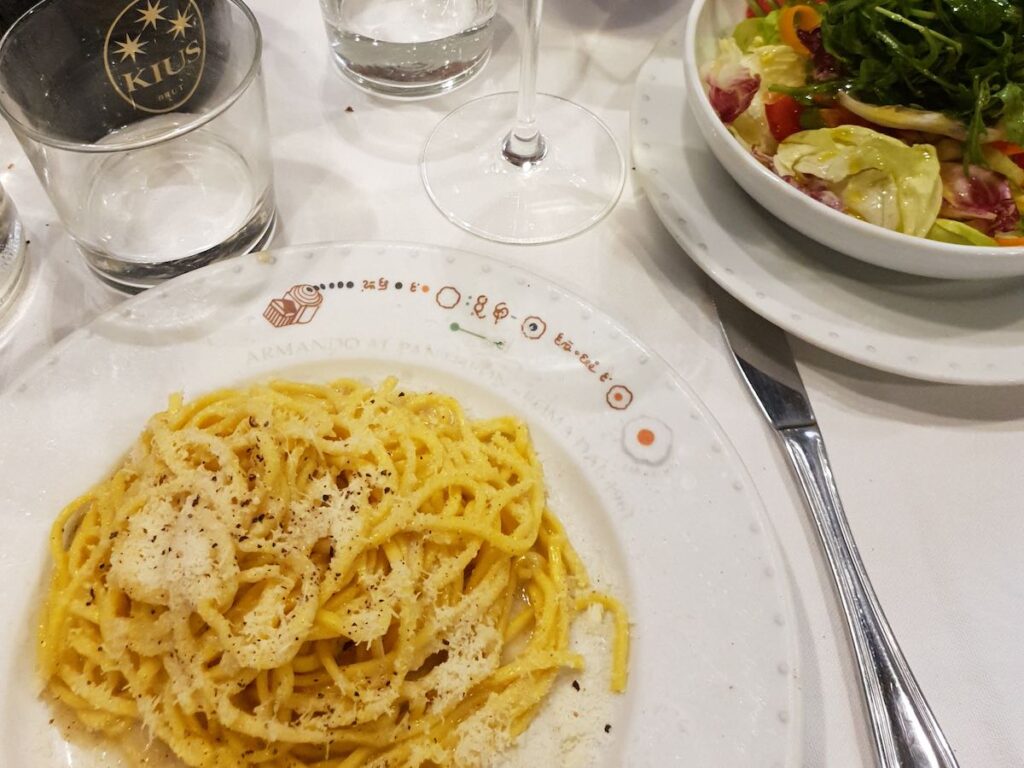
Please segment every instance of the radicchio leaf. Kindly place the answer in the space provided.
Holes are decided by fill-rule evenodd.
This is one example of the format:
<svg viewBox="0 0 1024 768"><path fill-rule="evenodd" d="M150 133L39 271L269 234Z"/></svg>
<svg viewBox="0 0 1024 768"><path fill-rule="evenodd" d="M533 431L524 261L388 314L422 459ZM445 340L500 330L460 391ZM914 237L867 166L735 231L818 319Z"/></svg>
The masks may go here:
<svg viewBox="0 0 1024 768"><path fill-rule="evenodd" d="M723 122L727 124L731 123L748 109L761 84L761 78L740 65L729 65L718 72L709 74L707 78L709 89L708 97L712 107Z"/></svg>
<svg viewBox="0 0 1024 768"><path fill-rule="evenodd" d="M843 211L844 207L842 201L829 187L825 180L805 174L801 180L793 176L782 176L783 180L803 193L837 211Z"/></svg>
<svg viewBox="0 0 1024 768"><path fill-rule="evenodd" d="M752 146L750 150L755 160L770 170L774 171L774 162L773 157L756 146Z"/></svg>
<svg viewBox="0 0 1024 768"><path fill-rule="evenodd" d="M963 163L943 163L940 168L943 185L943 203L939 215L945 218L969 222L987 234L1014 230L1021 219L1007 179L1000 174L976 165L970 165L965 169Z"/></svg>
<svg viewBox="0 0 1024 768"><path fill-rule="evenodd" d="M796 30L799 41L810 51L813 65L812 79L817 82L823 82L835 79L841 74L841 67L838 61L824 48L821 26L808 31L800 29Z"/></svg>

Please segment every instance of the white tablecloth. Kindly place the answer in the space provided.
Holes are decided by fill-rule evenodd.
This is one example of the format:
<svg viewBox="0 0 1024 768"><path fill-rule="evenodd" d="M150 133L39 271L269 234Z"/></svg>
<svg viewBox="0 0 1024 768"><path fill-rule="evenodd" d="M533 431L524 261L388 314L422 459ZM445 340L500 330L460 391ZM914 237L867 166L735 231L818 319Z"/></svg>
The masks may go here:
<svg viewBox="0 0 1024 768"><path fill-rule="evenodd" d="M481 77L461 91L432 101L404 105L375 100L350 87L330 66L317 3L253 0L265 37L264 67L267 81L280 226L274 245L368 239L419 241L465 248L523 265L578 292L624 323L687 378L736 442L765 502L793 581L801 663L796 671L803 699L803 763L808 766L870 766L871 754L845 633L810 524L779 450L733 369L717 329L704 278L659 224L631 173L622 200L609 218L575 240L539 247L504 246L480 240L450 225L436 212L420 185L417 163L423 140L439 119L468 98L516 87L519 5L513 0L500 3L495 55ZM1024 539L1024 496L1016 463L1024 452L1024 388L964 388L915 382L874 372L799 343L794 346L827 441L851 522L869 571L903 649L964 767L1024 766L1024 654L1019 633L1024 629L1024 586L1021 549ZM662 31L688 7L668 0L560 0L545 8L540 89L578 101L603 116L629 154L628 115L636 73ZM29 234L30 282L13 322L0 332L0 386L72 330L124 298L92 279L78 258L15 140L5 126L0 132L0 180L17 203Z"/></svg>

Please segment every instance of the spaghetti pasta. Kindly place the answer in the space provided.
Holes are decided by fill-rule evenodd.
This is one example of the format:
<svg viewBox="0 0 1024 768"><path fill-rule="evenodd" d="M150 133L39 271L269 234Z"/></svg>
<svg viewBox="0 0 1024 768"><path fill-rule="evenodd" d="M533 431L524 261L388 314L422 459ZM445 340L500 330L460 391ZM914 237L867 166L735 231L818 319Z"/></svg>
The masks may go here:
<svg viewBox="0 0 1024 768"><path fill-rule="evenodd" d="M175 395L166 411L156 415L114 475L66 507L53 525L50 546L55 566L39 633L39 660L47 690L93 731L115 736L140 723L190 766L429 768L484 765L528 728L562 668L580 668L584 661L570 649L570 630L577 612L596 604L615 617L612 689L625 688L628 623L620 602L589 589L586 570L547 505L542 473L525 425L512 417L470 422L455 399L438 394L403 392L391 378L375 389L345 379L326 385L281 382L216 392L186 404Z"/></svg>

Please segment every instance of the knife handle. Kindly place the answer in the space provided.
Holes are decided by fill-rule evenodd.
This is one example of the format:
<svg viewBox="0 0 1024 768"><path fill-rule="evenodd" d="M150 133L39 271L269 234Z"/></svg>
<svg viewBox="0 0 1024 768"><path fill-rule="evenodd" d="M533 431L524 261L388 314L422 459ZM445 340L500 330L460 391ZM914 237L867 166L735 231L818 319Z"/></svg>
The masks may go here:
<svg viewBox="0 0 1024 768"><path fill-rule="evenodd" d="M955 768L958 764L901 651L870 583L843 509L820 431L816 426L779 430L781 436L807 500L839 594L855 652L872 729L877 763L880 768Z"/></svg>

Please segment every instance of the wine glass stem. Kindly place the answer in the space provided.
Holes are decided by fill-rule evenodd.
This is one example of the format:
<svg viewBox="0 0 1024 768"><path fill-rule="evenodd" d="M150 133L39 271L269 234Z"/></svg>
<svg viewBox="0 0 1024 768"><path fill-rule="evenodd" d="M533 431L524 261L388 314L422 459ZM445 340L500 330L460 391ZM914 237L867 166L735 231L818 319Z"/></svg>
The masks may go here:
<svg viewBox="0 0 1024 768"><path fill-rule="evenodd" d="M543 0L524 0L526 23L521 58L520 82L515 126L506 138L502 151L505 159L514 164L520 166L540 161L546 153L546 142L536 126L535 112L537 71L539 48L540 27Z"/></svg>

